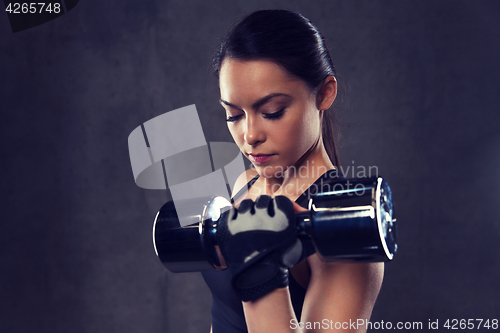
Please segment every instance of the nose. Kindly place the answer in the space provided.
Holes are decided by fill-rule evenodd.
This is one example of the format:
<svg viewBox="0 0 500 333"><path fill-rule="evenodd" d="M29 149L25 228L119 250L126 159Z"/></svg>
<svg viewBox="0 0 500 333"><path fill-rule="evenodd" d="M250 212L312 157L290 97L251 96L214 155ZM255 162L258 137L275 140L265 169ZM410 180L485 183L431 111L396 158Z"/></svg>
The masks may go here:
<svg viewBox="0 0 500 333"><path fill-rule="evenodd" d="M266 139L266 134L260 120L255 116L247 116L246 121L246 125L244 137L245 141L251 146L255 146L265 141Z"/></svg>

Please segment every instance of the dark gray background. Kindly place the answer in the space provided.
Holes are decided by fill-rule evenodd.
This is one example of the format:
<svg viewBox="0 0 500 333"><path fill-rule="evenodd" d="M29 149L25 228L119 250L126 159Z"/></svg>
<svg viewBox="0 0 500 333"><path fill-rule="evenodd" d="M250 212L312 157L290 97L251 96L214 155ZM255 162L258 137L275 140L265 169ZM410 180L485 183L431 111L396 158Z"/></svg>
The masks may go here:
<svg viewBox="0 0 500 333"><path fill-rule="evenodd" d="M421 321L426 325L429 320L453 318L500 318L500 220L498 216L500 200L500 96L500 2L496 1L159 1L81 1L71 12L49 23L13 35L5 14L0 14L1 201L0 264L0 332L209 332L211 295L198 274L172 274L166 271L154 255L151 239L152 219L166 197L165 192L140 189L134 183L128 154L127 137L134 128L157 115L193 103L197 105L207 141L230 141L222 109L218 104L218 87L208 71L210 57L220 39L237 19L259 8L286 8L299 11L314 22L325 35L343 86L341 156L344 166L376 166L393 188L399 224L400 251L394 262L387 264L384 283L371 321Z"/></svg>

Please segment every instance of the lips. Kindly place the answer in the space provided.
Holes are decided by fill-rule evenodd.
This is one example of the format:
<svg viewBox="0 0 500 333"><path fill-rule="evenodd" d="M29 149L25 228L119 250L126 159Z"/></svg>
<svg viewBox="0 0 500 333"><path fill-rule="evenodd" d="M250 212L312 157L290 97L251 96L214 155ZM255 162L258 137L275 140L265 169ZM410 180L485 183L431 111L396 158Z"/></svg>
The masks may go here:
<svg viewBox="0 0 500 333"><path fill-rule="evenodd" d="M248 154L249 157L252 162L259 164L264 163L270 160L274 155L275 154L267 154L269 155L263 154Z"/></svg>

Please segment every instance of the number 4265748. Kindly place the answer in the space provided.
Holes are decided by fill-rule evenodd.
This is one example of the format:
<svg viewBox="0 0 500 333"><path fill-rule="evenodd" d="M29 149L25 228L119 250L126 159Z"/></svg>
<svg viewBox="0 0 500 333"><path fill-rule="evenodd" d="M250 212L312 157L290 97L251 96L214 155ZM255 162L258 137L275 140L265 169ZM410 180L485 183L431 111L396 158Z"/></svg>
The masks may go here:
<svg viewBox="0 0 500 333"><path fill-rule="evenodd" d="M448 319L443 326L448 329L478 329L482 328L495 330L499 328L499 323L498 319L468 319L469 320L463 319Z"/></svg>
<svg viewBox="0 0 500 333"><path fill-rule="evenodd" d="M13 14L21 14L21 13L25 14L29 13L33 14L37 13L39 14L43 12L50 13L56 13L56 14L61 12L61 3L9 3L6 8L6 12Z"/></svg>

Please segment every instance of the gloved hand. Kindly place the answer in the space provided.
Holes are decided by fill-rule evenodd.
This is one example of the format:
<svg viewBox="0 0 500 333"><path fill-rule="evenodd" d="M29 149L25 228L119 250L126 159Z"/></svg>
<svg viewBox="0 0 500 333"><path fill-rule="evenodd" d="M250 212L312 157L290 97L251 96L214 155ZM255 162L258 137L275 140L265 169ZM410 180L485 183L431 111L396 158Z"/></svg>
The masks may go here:
<svg viewBox="0 0 500 333"><path fill-rule="evenodd" d="M274 198L264 195L257 198L255 202L249 199L242 201L238 209L234 208L224 213L219 220L217 228L217 242L229 268L233 272L232 286L243 301L250 301L266 294L275 289L288 286L288 268L297 263L302 257L302 243L297 237L297 233L293 203L287 198L283 196L278 196Z"/></svg>

